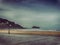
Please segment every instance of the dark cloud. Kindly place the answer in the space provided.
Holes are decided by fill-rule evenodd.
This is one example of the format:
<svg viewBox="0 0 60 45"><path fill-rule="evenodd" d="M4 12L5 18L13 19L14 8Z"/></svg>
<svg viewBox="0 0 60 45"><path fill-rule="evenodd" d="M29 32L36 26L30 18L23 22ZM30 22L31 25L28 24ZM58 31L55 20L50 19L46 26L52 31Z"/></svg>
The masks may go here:
<svg viewBox="0 0 60 45"><path fill-rule="evenodd" d="M1 8L0 7L0 11L9 11L7 9Z"/></svg>
<svg viewBox="0 0 60 45"><path fill-rule="evenodd" d="M58 4L58 0L3 0L4 2L8 2L15 3L20 2L20 3L24 1L25 2L31 2L33 3L36 2L34 3L39 2L37 3L43 2L41 3L46 2L47 4L47 2L56 4L57 2Z"/></svg>
<svg viewBox="0 0 60 45"><path fill-rule="evenodd" d="M0 11L4 11L4 9L0 8Z"/></svg>
<svg viewBox="0 0 60 45"><path fill-rule="evenodd" d="M0 7L0 11L7 11L5 9L1 8Z"/></svg>
<svg viewBox="0 0 60 45"><path fill-rule="evenodd" d="M22 2L24 0L3 0L3 2L8 2L13 3Z"/></svg>

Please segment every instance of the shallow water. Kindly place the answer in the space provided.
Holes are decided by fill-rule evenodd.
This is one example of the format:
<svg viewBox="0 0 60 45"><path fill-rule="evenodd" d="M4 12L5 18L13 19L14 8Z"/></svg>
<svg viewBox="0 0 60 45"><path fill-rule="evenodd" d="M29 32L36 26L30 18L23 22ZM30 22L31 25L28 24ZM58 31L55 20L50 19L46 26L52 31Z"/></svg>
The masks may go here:
<svg viewBox="0 0 60 45"><path fill-rule="evenodd" d="M0 45L60 45L60 37L52 36L46 36L34 35L21 35L9 34L0 34Z"/></svg>

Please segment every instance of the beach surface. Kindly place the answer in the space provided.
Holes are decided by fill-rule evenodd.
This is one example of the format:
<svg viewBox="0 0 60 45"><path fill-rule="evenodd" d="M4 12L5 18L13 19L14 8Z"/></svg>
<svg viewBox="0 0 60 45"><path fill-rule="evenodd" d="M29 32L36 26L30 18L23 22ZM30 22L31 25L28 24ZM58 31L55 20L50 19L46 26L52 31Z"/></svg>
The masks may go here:
<svg viewBox="0 0 60 45"><path fill-rule="evenodd" d="M60 45L60 37L56 36L47 36L35 35L22 35L10 34L0 34L0 45Z"/></svg>
<svg viewBox="0 0 60 45"><path fill-rule="evenodd" d="M45 30L33 29L7 29L3 30L0 30L0 33L5 34L15 34L28 35L54 35L52 36L56 35L54 36L59 35L60 37L60 31L52 30Z"/></svg>
<svg viewBox="0 0 60 45"><path fill-rule="evenodd" d="M28 30L20 29L15 30L17 29L4 29L6 30L0 30L0 45L60 45L60 32L59 31L47 30L49 31L45 30L34 30L32 29L33 30L29 29L31 30L26 29ZM8 33L9 31L10 30L10 33Z"/></svg>

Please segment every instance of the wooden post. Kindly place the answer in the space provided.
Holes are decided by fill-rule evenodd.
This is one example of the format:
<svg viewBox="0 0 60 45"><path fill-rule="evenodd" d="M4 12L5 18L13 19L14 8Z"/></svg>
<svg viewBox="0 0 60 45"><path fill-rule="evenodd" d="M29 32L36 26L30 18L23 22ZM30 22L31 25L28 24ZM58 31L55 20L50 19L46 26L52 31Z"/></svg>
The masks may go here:
<svg viewBox="0 0 60 45"><path fill-rule="evenodd" d="M8 35L9 33L10 35L10 29L11 25L9 25Z"/></svg>
<svg viewBox="0 0 60 45"><path fill-rule="evenodd" d="M9 27L8 34L10 34L10 29Z"/></svg>

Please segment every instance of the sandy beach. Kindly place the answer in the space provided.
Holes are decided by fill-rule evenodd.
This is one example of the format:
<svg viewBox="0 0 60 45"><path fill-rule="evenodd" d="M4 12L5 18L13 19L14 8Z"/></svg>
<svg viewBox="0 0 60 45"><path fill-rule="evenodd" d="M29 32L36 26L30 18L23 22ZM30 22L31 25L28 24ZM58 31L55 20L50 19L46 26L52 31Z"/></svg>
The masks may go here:
<svg viewBox="0 0 60 45"><path fill-rule="evenodd" d="M29 29L6 29L4 30L0 30L0 33L4 33L8 34L8 32L10 32L10 34L20 34L33 35L60 35L60 31L47 30L41 30ZM11 31L9 31L9 30L10 30Z"/></svg>

